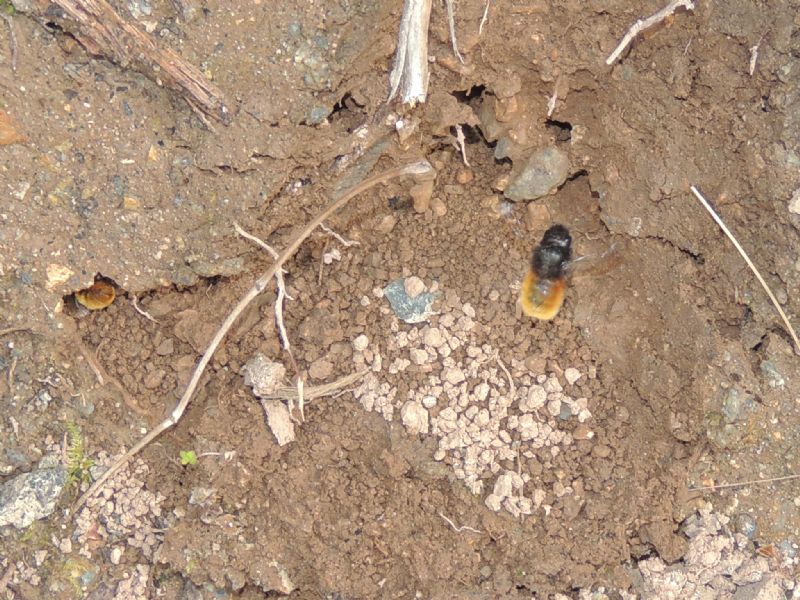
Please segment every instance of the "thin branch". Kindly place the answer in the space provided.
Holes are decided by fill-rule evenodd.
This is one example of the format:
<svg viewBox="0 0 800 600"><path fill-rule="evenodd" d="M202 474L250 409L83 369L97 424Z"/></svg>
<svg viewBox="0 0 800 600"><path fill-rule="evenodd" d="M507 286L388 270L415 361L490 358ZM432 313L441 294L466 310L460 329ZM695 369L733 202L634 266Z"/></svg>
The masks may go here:
<svg viewBox="0 0 800 600"><path fill-rule="evenodd" d="M132 298L132 303L133 307L136 311L147 319L154 323L159 324L158 320L156 319L148 312L139 307L138 302L138 297L134 294Z"/></svg>
<svg viewBox="0 0 800 600"><path fill-rule="evenodd" d="M180 400L169 416L141 439L94 482L90 488L81 496L73 507L73 515L90 498L102 490L106 481L123 467L155 438L178 422L188 405L210 360L234 323L253 299L263 291L270 280L308 237L319 225L354 197L377 184L402 176L409 175L419 178L430 178L434 176L434 169L425 159L384 171L366 179L335 200L315 218L303 228L265 273L261 275L227 316L209 344L194 370L191 378Z"/></svg>
<svg viewBox="0 0 800 600"><path fill-rule="evenodd" d="M454 524L455 523L441 512L439 512L439 516L445 520L457 533L462 533L460 532L467 531L472 532L478 534L482 534L481 531L465 525L458 527Z"/></svg>
<svg viewBox="0 0 800 600"><path fill-rule="evenodd" d="M722 220L694 185L690 189L726 235L734 245L748 266L754 274L769 297L777 311L781 317L793 340L795 345L795 351L800 355L800 341L788 318L781 307L773 293L747 254L734 236L727 227Z"/></svg>
<svg viewBox="0 0 800 600"><path fill-rule="evenodd" d="M445 1L449 30L453 52L460 62L464 64L463 56L459 52L455 28L455 24L453 0L445 0Z"/></svg>
<svg viewBox="0 0 800 600"><path fill-rule="evenodd" d="M689 492L714 490L735 488L738 487L742 487L750 485L768 483L792 480L800 478L800 474L795 474L793 475L771 478L751 480L742 482L698 487L688 488Z"/></svg>
<svg viewBox="0 0 800 600"><path fill-rule="evenodd" d="M387 101L391 101L400 90L402 103L422 103L426 100L429 75L428 64L428 34L432 0L405 0L403 14L401 19L394 65L389 77L390 91Z"/></svg>
<svg viewBox="0 0 800 600"><path fill-rule="evenodd" d="M749 49L751 54L749 64L749 75L753 76L758 58L760 45L763 39L764 35L762 35L756 44Z"/></svg>
<svg viewBox="0 0 800 600"><path fill-rule="evenodd" d="M16 326L14 327L9 327L4 329L0 329L0 337L16 332L29 330L31 328L24 326Z"/></svg>
<svg viewBox="0 0 800 600"><path fill-rule="evenodd" d="M18 45L12 17L9 15L3 14L2 16L6 22L9 32L11 56L11 64L12 72L16 73L17 69Z"/></svg>
<svg viewBox="0 0 800 600"><path fill-rule="evenodd" d="M515 385L512 377L509 371L504 364L499 355L499 350L495 355L495 359L498 364L506 376L509 382L510 388L510 394L509 399L512 400L514 399L516 390L515 389Z"/></svg>
<svg viewBox="0 0 800 600"><path fill-rule="evenodd" d="M689 11L693 11L695 7L693 0L672 0L669 4L653 15L645 19L639 19L633 24L618 45L606 60L606 64L610 65L615 62L620 55L639 33L663 21L670 16L673 15L678 8L682 7Z"/></svg>
<svg viewBox="0 0 800 600"><path fill-rule="evenodd" d="M285 289L285 283L283 277L283 269L278 269L275 274L278 291L274 310L279 333L283 347L289 354L294 364L294 358L292 353L291 346L285 326L284 322L283 313L284 300L288 295ZM239 235L257 244L267 251L274 259L278 259L278 253L270 246L255 236L247 232L240 227L238 223L234 222L234 228Z"/></svg>
<svg viewBox="0 0 800 600"><path fill-rule="evenodd" d="M479 29L478 34L481 35L485 24L488 18L489 11L490 5L491 0L486 0L485 8L479 25Z"/></svg>
<svg viewBox="0 0 800 600"><path fill-rule="evenodd" d="M455 126L456 134L456 144L460 151L461 152L462 160L465 166L469 167L471 166L468 160L466 155L465 142L466 142L464 134L462 128L460 124Z"/></svg>
<svg viewBox="0 0 800 600"><path fill-rule="evenodd" d="M342 389L345 388L361 378L368 372L366 370L353 373L343 377L335 381L317 386L304 387L303 392L305 402L309 402L314 399L335 394ZM263 399L277 399L290 401L299 400L299 391L297 386L283 386L276 389L272 394L267 395L260 397Z"/></svg>
<svg viewBox="0 0 800 600"><path fill-rule="evenodd" d="M345 247L350 247L356 245L360 245L360 242L353 240L347 240L337 233L328 227L323 223L319 224L321 229L333 237L338 241Z"/></svg>

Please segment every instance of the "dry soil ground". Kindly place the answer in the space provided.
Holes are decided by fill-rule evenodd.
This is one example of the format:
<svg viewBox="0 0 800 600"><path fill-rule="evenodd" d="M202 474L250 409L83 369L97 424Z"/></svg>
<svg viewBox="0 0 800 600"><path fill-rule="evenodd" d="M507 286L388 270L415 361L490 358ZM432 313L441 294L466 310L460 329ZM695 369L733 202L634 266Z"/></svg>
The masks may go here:
<svg viewBox="0 0 800 600"><path fill-rule="evenodd" d="M613 67L604 61L632 22L661 8L658 2L492 1L481 33L484 0L459 0L455 24L464 65L451 52L444 6L434 1L430 40L431 72L429 101L412 109L384 103L402 3L391 1L117 2L117 9L212 78L229 100L232 123L208 128L180 98L136 73L91 56L66 33L15 13L16 72L11 69L11 39L4 36L0 58L0 106L27 140L0 148L0 330L0 462L2 482L34 469L45 455L60 454L68 424L80 428L88 458L105 465L170 412L215 329L271 259L233 231L234 221L280 250L336 193L375 171L426 157L438 172L430 204L414 207L405 179L379 186L351 202L327 224L355 246L319 230L287 264L285 320L298 368L313 386L365 369L369 372L340 394L310 401L292 443L279 447L240 371L257 352L295 372L275 329L273 285L247 310L216 354L183 420L146 449L76 520L64 512L78 493L68 486L52 516L21 531L7 526L0 534L0 562L10 598L263 598L282 591L296 598L524 598L603 587L645 594L634 562L654 556L678 565L688 550L683 520L713 504L790 580L800 533L800 489L796 480L696 492L690 488L800 473L800 363L774 310L740 258L688 190L700 186L750 253L790 317L800 324L800 43L798 2L704 1L641 36ZM532 247L552 221L569 226L579 256L564 308L553 322L533 322L514 311L517 293ZM535 149L556 148L570 159L566 181L552 194L528 203L504 201L503 190ZM398 320L381 291L393 280L414 275L437 292L433 316L418 325ZM71 296L100 274L116 282L118 299L104 311L82 311ZM453 136L458 124L466 134L466 166ZM195 451L197 464L181 465L180 452ZM499 481L511 492L493 508Z"/></svg>

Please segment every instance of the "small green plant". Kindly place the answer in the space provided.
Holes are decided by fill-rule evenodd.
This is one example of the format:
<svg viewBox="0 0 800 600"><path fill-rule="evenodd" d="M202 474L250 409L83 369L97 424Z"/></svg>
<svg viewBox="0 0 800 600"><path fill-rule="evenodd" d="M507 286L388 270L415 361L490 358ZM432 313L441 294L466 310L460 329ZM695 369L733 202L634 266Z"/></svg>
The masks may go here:
<svg viewBox="0 0 800 600"><path fill-rule="evenodd" d="M180 459L181 465L185 466L190 465L196 465L198 459L196 453L192 450L186 451L182 450L180 453Z"/></svg>
<svg viewBox="0 0 800 600"><path fill-rule="evenodd" d="M7 15L14 15L16 12L11 0L0 0L0 13Z"/></svg>
<svg viewBox="0 0 800 600"><path fill-rule="evenodd" d="M94 461L86 456L83 436L80 430L76 424L72 422L66 423L68 443L66 455L67 459L68 484L76 484L87 483L91 481L90 468L94 465Z"/></svg>

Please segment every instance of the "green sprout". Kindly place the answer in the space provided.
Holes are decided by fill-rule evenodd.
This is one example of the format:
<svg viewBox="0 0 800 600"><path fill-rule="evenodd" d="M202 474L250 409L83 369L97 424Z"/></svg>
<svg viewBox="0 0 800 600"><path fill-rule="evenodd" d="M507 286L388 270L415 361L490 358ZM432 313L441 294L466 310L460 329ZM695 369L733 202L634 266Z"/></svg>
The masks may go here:
<svg viewBox="0 0 800 600"><path fill-rule="evenodd" d="M192 450L187 451L181 450L180 453L180 459L181 465L185 466L189 465L193 465L197 464L197 457L196 453Z"/></svg>

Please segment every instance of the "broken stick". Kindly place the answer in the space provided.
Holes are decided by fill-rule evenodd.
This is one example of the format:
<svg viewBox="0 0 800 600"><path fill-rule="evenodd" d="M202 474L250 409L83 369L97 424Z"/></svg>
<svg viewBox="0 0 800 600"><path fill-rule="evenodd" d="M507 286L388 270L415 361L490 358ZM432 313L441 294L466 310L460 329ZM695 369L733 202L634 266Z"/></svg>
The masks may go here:
<svg viewBox="0 0 800 600"><path fill-rule="evenodd" d="M406 0L400 25L394 65L389 77L390 87L390 93L387 101L391 101L400 90L401 102L414 104L418 102L424 103L426 99L429 75L428 64L428 34L432 0Z"/></svg>
<svg viewBox="0 0 800 600"><path fill-rule="evenodd" d="M181 94L190 106L197 107L202 113L224 124L229 124L230 115L221 91L207 79L202 72L169 49L160 47L151 37L123 19L105 0L13 0L15 9L45 22L54 22L65 31L74 35L90 54L103 56L124 68L130 67L146 76L160 86L165 86Z"/></svg>
<svg viewBox="0 0 800 600"><path fill-rule="evenodd" d="M380 183L399 177L409 175L422 180L434 178L434 170L428 161L423 159L409 164L384 171L366 179L335 200L304 228L298 234L264 274L260 276L227 316L215 334L195 368L191 378L180 400L169 416L144 436L93 483L90 487L78 500L73 507L72 514L76 514L85 501L101 491L105 482L116 473L153 440L180 420L190 401L208 364L235 321L255 297L259 295L282 266L297 250L306 238L323 222L355 196Z"/></svg>
<svg viewBox="0 0 800 600"><path fill-rule="evenodd" d="M682 7L689 11L693 11L695 7L693 0L672 0L669 4L653 15L645 19L639 19L633 24L618 45L606 60L606 64L610 65L617 60L620 55L639 33L663 21L670 16L673 15L678 8Z"/></svg>

